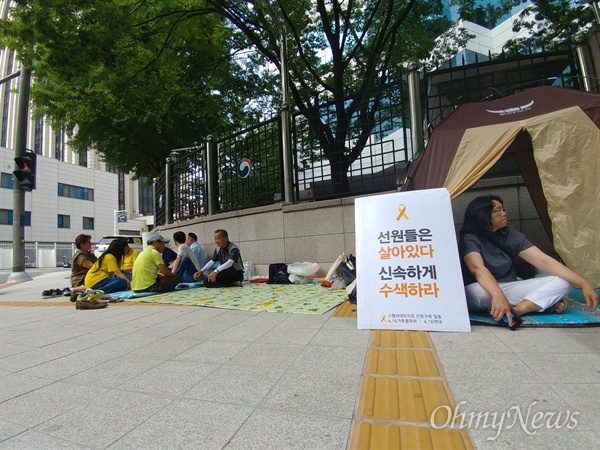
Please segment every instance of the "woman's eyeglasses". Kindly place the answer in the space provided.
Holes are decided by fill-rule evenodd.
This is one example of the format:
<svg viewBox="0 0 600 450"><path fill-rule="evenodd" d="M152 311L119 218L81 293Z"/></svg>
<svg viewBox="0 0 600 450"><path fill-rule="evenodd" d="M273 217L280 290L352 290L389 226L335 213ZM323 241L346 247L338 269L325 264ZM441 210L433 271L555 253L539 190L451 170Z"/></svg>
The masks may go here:
<svg viewBox="0 0 600 450"><path fill-rule="evenodd" d="M492 211L492 213L496 214L499 213L506 213L506 208L502 207L503 208L497 208Z"/></svg>

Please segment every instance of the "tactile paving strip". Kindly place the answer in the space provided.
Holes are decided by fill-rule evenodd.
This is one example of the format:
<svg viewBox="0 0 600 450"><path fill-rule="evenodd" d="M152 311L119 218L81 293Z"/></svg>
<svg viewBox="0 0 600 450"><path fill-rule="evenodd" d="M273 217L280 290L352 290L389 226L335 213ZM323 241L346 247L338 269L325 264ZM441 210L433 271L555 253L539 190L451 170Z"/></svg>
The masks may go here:
<svg viewBox="0 0 600 450"><path fill-rule="evenodd" d="M430 449L474 449L468 433L453 416L456 408L456 403L447 382L429 334L421 331L373 330L371 334L370 346L366 359L360 395L349 448L353 450Z"/></svg>
<svg viewBox="0 0 600 450"><path fill-rule="evenodd" d="M334 312L332 317L357 317L357 305L352 303L348 301L345 301L338 306Z"/></svg>
<svg viewBox="0 0 600 450"><path fill-rule="evenodd" d="M364 450L368 449L375 450L410 449L434 449L439 450L474 449L466 430L460 430L443 428L439 429L422 427L362 422L357 422L354 427L351 443L349 447L350 450Z"/></svg>

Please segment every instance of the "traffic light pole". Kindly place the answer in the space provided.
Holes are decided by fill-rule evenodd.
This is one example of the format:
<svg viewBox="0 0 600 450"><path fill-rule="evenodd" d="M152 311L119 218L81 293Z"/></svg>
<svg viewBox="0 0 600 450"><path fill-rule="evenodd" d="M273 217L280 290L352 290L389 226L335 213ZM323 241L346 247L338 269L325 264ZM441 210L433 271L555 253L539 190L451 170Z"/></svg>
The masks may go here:
<svg viewBox="0 0 600 450"><path fill-rule="evenodd" d="M24 236L25 214L25 192L22 190L19 182L16 179L14 183L13 196L13 261L12 272L7 279L7 283L17 283L25 281L30 281L32 279L25 271L25 241ZM21 67L18 98L16 124L15 147L15 158L22 158L26 156L27 127L29 118L28 113L31 72L28 68ZM19 169L15 162L15 170Z"/></svg>

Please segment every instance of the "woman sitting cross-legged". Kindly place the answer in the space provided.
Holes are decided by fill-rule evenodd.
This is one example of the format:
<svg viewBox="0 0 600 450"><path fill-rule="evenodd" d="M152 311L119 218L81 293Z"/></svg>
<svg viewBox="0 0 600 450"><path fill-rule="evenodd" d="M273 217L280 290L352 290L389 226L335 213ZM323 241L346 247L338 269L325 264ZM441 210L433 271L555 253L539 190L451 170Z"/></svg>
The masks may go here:
<svg viewBox="0 0 600 450"><path fill-rule="evenodd" d="M101 290L108 294L111 293L126 290L129 282L125 275L121 272L119 265L124 254L126 244L123 240L115 239L110 244L106 251L101 255L88 272L85 278L85 283L86 289L92 289Z"/></svg>
<svg viewBox="0 0 600 450"><path fill-rule="evenodd" d="M92 240L91 242L92 236L83 234L79 234L75 239L75 243L77 250L73 256L71 268L71 284L72 288L71 301L75 301L77 297L77 293L82 292L86 290L84 283L86 274L93 266L97 259L95 255L91 252Z"/></svg>
<svg viewBox="0 0 600 450"><path fill-rule="evenodd" d="M598 295L590 283L574 272L543 252L526 239L525 235L508 227L507 222L506 210L500 197L491 195L476 198L467 207L460 235L459 249L462 260L466 266L465 277L465 289L468 307L472 311L487 310L496 321L501 321L506 315L509 326L513 326L512 313L518 316L528 313L539 311L563 312L566 308L566 303L563 299L575 285L582 289L587 308L595 310L598 305ZM522 280L518 280L513 260L517 256L551 276Z"/></svg>

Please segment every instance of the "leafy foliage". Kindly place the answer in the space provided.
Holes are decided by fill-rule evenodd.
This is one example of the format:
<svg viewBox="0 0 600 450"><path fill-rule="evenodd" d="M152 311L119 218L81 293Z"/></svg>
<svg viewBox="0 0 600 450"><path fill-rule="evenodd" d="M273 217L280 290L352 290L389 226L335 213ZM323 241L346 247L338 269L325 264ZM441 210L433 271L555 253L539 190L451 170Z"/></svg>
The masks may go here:
<svg viewBox="0 0 600 450"><path fill-rule="evenodd" d="M519 6L529 2L526 7L521 10L513 24L513 31L523 36L507 41L504 47L508 53L537 51L550 46L558 46L571 43L573 37L586 32L593 22L594 16L593 10L588 0L502 0L482 5L478 0L454 0L453 4L458 5L461 18L490 27L497 25L498 18L505 16Z"/></svg>
<svg viewBox="0 0 600 450"><path fill-rule="evenodd" d="M152 2L140 0L16 0L12 21L2 21L1 39L33 69L36 81L31 92L39 115L45 115L68 130L77 148L96 147L111 166L151 177L158 172L170 149L192 145L249 115L255 117L277 97L272 88L274 80L264 69L266 62L282 70L281 35L286 38L288 48L284 71L289 74L293 106L304 115L330 164L333 182L339 191L348 191L347 169L360 155L368 140L381 99L381 87L402 76L407 61L439 60L456 50L467 40L467 34L452 28L438 0L159 0ZM321 121L320 100L324 97L331 98L334 121ZM246 51L242 64L236 64L233 56Z"/></svg>
<svg viewBox="0 0 600 450"><path fill-rule="evenodd" d="M273 81L257 72L236 64L231 57L232 32L203 1L168 0L154 2L122 0L17 0L12 11L12 20L3 20L0 27L0 43L16 50L22 61L33 70L34 80L31 93L37 116L46 115L56 128L65 127L71 138L70 144L77 149L95 147L110 166L142 176L154 177L163 165L171 149L192 145L205 139L207 135L221 132L229 123L257 113L249 109L246 99L268 93Z"/></svg>
<svg viewBox="0 0 600 450"><path fill-rule="evenodd" d="M451 24L442 14L442 3L438 0L293 0L233 1L207 0L268 60L282 71L282 61L280 57L281 35L285 36L287 43L287 56L283 70L290 76L290 89L294 105L309 121L311 129L330 163L333 185L340 191L348 191L347 169L360 155L371 133L374 116L379 106L381 90L373 92L398 77L407 61L419 61L429 58L438 42L435 38L450 28ZM466 41L467 36L458 30L446 35L444 45L447 50L454 51ZM321 121L320 100L324 97L331 99L334 121ZM359 130L355 135L349 130Z"/></svg>

